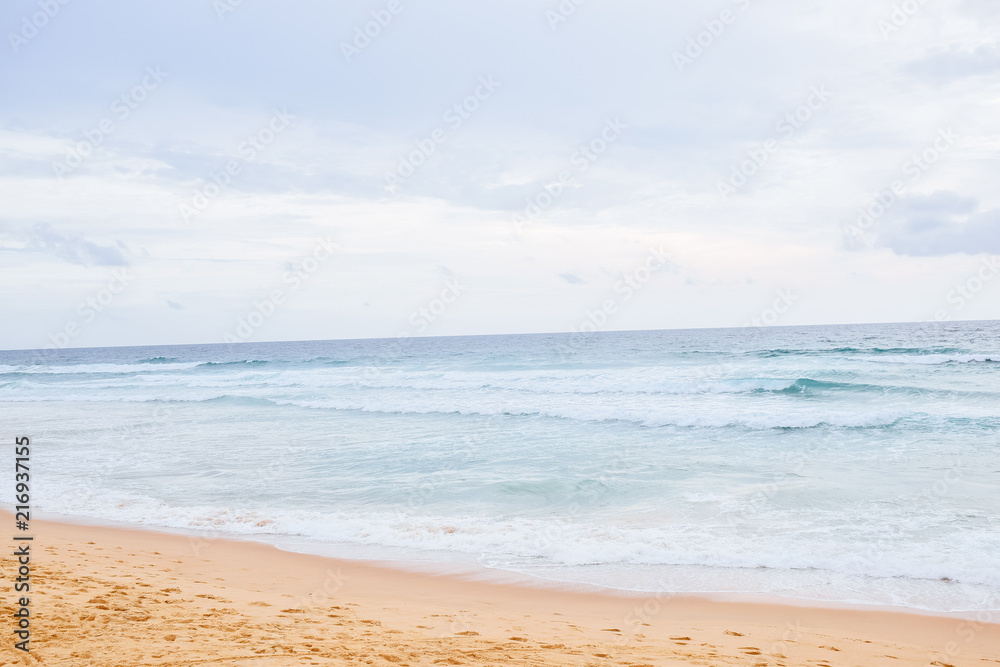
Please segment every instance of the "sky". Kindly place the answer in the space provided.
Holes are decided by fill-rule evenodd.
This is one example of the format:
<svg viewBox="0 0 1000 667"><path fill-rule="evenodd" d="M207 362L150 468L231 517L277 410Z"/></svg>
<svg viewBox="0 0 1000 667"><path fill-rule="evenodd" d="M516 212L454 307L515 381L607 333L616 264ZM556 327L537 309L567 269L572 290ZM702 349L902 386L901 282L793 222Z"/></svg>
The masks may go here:
<svg viewBox="0 0 1000 667"><path fill-rule="evenodd" d="M9 0L0 9L0 202L0 349L548 332L1000 319L1000 4L992 0L717 0L709 2L561 0L392 0L358 1L172 0L168 2Z"/></svg>

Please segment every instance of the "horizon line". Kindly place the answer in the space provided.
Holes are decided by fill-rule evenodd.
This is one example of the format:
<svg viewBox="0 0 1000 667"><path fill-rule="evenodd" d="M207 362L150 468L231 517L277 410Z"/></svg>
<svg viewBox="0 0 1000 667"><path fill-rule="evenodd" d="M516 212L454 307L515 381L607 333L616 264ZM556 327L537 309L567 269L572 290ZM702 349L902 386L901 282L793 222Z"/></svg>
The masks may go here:
<svg viewBox="0 0 1000 667"><path fill-rule="evenodd" d="M592 331L568 331L508 333L435 335L428 336L406 335L353 338L299 339L228 342L162 343L131 345L110 345L66 347L20 348L0 348L0 353L13 352L42 352L47 354L62 351L71 351L162 347L221 346L231 347L235 346L283 343L305 343L387 341L403 339L416 339L479 338L492 337L581 335L586 336L620 333L644 333L688 331L756 330L831 327L905 325L928 324L935 325L985 323L1000 323L1000 319L988 319L984 320L934 320L912 321L835 323L788 325L748 325L725 327L687 327L652 329L612 329Z"/></svg>

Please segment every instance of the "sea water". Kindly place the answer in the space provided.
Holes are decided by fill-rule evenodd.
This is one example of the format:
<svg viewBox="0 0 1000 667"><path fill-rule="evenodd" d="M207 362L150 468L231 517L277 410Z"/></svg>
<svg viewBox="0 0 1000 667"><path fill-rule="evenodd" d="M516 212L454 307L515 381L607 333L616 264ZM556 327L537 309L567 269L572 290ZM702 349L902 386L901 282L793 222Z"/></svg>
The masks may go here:
<svg viewBox="0 0 1000 667"><path fill-rule="evenodd" d="M0 404L5 432L32 437L32 507L49 513L247 538L335 556L483 568L557 581L655 593L763 594L808 600L902 606L942 612L1000 609L1000 323L975 322L295 342L0 352ZM13 484L2 484L0 500L13 504Z"/></svg>

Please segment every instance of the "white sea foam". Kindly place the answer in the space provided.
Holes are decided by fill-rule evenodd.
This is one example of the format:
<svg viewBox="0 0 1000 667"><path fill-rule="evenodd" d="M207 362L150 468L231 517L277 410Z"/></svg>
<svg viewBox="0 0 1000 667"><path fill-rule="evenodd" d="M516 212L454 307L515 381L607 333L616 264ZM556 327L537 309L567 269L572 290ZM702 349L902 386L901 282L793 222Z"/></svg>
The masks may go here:
<svg viewBox="0 0 1000 667"><path fill-rule="evenodd" d="M717 524L700 523L598 524L566 518L505 518L470 515L427 516L406 508L396 512L329 512L200 506L179 507L134 493L75 488L48 499L48 510L149 526L193 530L207 536L243 536L275 542L314 542L320 551L319 545L342 545L345 555L351 545L408 550L412 553L450 552L463 554L487 566L544 577L589 581L612 587L643 588L635 576L639 568L669 567L678 586L676 571L696 572L697 592L735 591L748 571L765 569L771 576L757 577L760 588L750 592L781 594L794 576L801 596L886 604L899 603L887 581L904 582L909 604L939 611L991 609L1000 599L1000 575L994 557L1000 538L980 531L957 544L946 538L915 540L905 530L892 530L866 516L848 514L818 517L829 522L822 530L799 531L789 524L773 532L769 540L761 540L758 532L767 518L744 513ZM862 580L882 590L882 599L853 599L850 587ZM941 596L941 588L961 587L967 596ZM586 572L601 566L606 577L587 577ZM844 589L830 591L830 580L839 580ZM946 513L934 521L950 520ZM979 606L970 596L980 596ZM902 523L915 523L910 516Z"/></svg>

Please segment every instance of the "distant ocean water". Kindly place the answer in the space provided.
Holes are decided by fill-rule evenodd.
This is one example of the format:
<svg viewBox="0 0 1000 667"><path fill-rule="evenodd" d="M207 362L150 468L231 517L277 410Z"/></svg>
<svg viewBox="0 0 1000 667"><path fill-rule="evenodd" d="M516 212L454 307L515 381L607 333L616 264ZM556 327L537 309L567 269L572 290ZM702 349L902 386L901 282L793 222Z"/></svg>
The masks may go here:
<svg viewBox="0 0 1000 667"><path fill-rule="evenodd" d="M372 340L0 352L0 408L8 434L33 437L33 506L48 512L246 537L330 555L480 566L556 580L643 591L777 595L810 600L899 605L937 611L1000 610L1000 322L949 323ZM0 501L13 504L13 488L2 484Z"/></svg>

